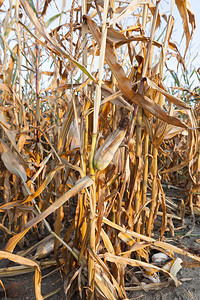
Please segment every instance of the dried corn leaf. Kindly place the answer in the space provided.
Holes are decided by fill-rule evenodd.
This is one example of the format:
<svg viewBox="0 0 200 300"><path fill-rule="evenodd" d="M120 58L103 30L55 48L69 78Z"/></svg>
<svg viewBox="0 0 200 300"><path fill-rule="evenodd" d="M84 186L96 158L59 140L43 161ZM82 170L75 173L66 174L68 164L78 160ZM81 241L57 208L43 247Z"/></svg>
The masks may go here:
<svg viewBox="0 0 200 300"><path fill-rule="evenodd" d="M170 139L174 137L178 134L183 133L184 129L180 127L176 127L170 124L166 127L166 129L164 135L164 140L166 140ZM159 137L161 134L163 130L162 126L160 126L157 131L156 134L156 138L160 138ZM186 130L185 131L186 133Z"/></svg>
<svg viewBox="0 0 200 300"><path fill-rule="evenodd" d="M6 291L3 283L1 279L0 282L0 284L3 289L5 295L5 299L7 299ZM1 3L0 1L0 5L1 7Z"/></svg>
<svg viewBox="0 0 200 300"><path fill-rule="evenodd" d="M26 142L27 135L25 134L21 134L19 139L17 145L19 152L21 152Z"/></svg>
<svg viewBox="0 0 200 300"><path fill-rule="evenodd" d="M121 255L125 255L127 254L135 251L139 253L138 254L140 253L140 256L144 258L145 258L146 262L148 259L148 254L146 250L143 249L151 245L151 243L143 242L135 242L130 248L130 249L126 251L121 253ZM139 251L139 250L143 250L144 251Z"/></svg>
<svg viewBox="0 0 200 300"><path fill-rule="evenodd" d="M135 291L140 290L144 291L159 290L169 286L171 283L169 281L165 281L165 282L158 283L154 283L144 284L143 283L139 286L133 287L125 287L125 290L128 291Z"/></svg>
<svg viewBox="0 0 200 300"><path fill-rule="evenodd" d="M73 282L77 276L80 276L83 268L82 265L74 274L70 280L66 288L65 287L65 292L66 298L67 300L67 294ZM79 292L81 290L79 287Z"/></svg>
<svg viewBox="0 0 200 300"><path fill-rule="evenodd" d="M95 278L96 288L99 293L101 297L101 299L108 300L117 300L118 298L114 296L110 289L110 287L107 287L103 281L101 280L104 278L105 280L105 275L104 277L101 275L97 274L95 274Z"/></svg>
<svg viewBox="0 0 200 300"><path fill-rule="evenodd" d="M85 177L78 181L77 182L75 186L73 187L67 192L57 200L49 207L43 212L35 218L30 221L26 224L25 229L24 231L16 235L9 240L5 248L6 251L13 251L16 245L23 236L28 232L31 227L37 224L44 219L53 212L54 212L61 206L70 198L82 191L82 189L86 188L93 184L93 180L88 176L85 176Z"/></svg>
<svg viewBox="0 0 200 300"><path fill-rule="evenodd" d="M123 69L118 63L115 55L111 46L107 43L106 47L105 56L106 60L118 82L120 88L125 97L136 104L141 107L145 110L154 115L160 119L166 122L180 127L187 128L187 125L182 122L178 119L174 117L167 115L163 109L157 104L149 98L138 93L135 93L132 89L131 81L127 78ZM83 17L87 20L87 23L93 36L96 40L99 46L101 45L101 34L95 22L87 15Z"/></svg>
<svg viewBox="0 0 200 300"><path fill-rule="evenodd" d="M12 55L11 54L10 59L7 71L6 70L6 75L5 84L9 86L10 87L12 83L13 77L14 63L15 61L13 57L14 54L15 56L18 50L18 45L15 45L13 49L12 50L13 55Z"/></svg>
<svg viewBox="0 0 200 300"><path fill-rule="evenodd" d="M145 80L148 86L163 94L170 102L177 106L181 108L187 109L191 109L190 106L187 105L184 101L177 97L165 91L164 87L161 88L154 83L156 82L154 82L148 78L146 77L144 77L143 80Z"/></svg>
<svg viewBox="0 0 200 300"><path fill-rule="evenodd" d="M57 166L55 169L50 172L49 173L44 181L41 185L37 190L37 191L30 195L29 196L22 204L24 204L30 201L31 201L40 195L52 180L54 177L56 172L62 169L64 167L62 166Z"/></svg>
<svg viewBox="0 0 200 300"><path fill-rule="evenodd" d="M194 14L191 6L188 0L175 0L175 2L178 8L180 14L182 18L183 23L184 31L186 38L186 45L185 54L186 54L189 44L193 35L193 33L196 27ZM192 28L190 34L189 24L189 22ZM188 18L189 16L189 20Z"/></svg>
<svg viewBox="0 0 200 300"><path fill-rule="evenodd" d="M10 277L27 274L28 273L33 273L34 271L35 270L31 267L23 265L21 266L22 265L18 266L19 265L5 268L0 268L0 276L3 278ZM48 262L46 261L42 262L37 262L41 269L45 269L56 265L56 260L48 260Z"/></svg>
<svg viewBox="0 0 200 300"><path fill-rule="evenodd" d="M94 261L95 261L100 265L96 265L98 269L98 272L104 272L112 282L112 285L114 286L110 289L113 290L113 288L114 287L118 293L120 298L123 298L122 287L120 287L116 280L110 272L108 267L103 260L101 260L99 256L90 249L89 248L89 253ZM114 293L115 295L115 291L114 289Z"/></svg>
<svg viewBox="0 0 200 300"><path fill-rule="evenodd" d="M9 171L10 172L20 178L25 182L27 179L26 173L23 167L17 160L12 152L8 149L7 145L2 142L0 142L0 148L1 158L5 166Z"/></svg>
<svg viewBox="0 0 200 300"><path fill-rule="evenodd" d="M107 41L112 44L113 43L115 43L115 48L117 48L125 44L130 43L135 41L138 42L142 42L147 43L151 40L149 38L143 35L138 35L134 36L126 37L119 31L111 27L109 27L107 33ZM151 42L158 47L162 47L162 44L161 44L156 41ZM100 29L101 31L101 26Z"/></svg>
<svg viewBox="0 0 200 300"><path fill-rule="evenodd" d="M12 95L14 95L15 98L20 106L22 106L22 104L18 96L12 89L10 89L12 88L7 85L2 83L0 83L0 89L4 90L5 91L6 91Z"/></svg>
<svg viewBox="0 0 200 300"><path fill-rule="evenodd" d="M1 111L0 112L0 125L3 130L6 134L8 138L18 155L18 157L20 161L26 169L27 167L28 169L28 165L20 153L18 149L18 145L17 147L15 139L15 134L10 130L10 126L6 120L6 119Z"/></svg>
<svg viewBox="0 0 200 300"><path fill-rule="evenodd" d="M132 0L129 5L125 7L121 13L117 16L115 16L109 21L109 25L112 25L118 22L119 22L130 15L131 14L139 7L142 5L147 4L148 4L149 7L154 8L156 8L155 7L150 0Z"/></svg>
<svg viewBox="0 0 200 300"><path fill-rule="evenodd" d="M200 257L199 257L181 249L177 247L167 243L159 241L157 241L154 239L138 233L127 229L122 227L119 225L109 220L104 217L103 220L104 223L121 232L125 234L127 234L135 238L137 238L153 244L154 245L163 249L169 250L175 252L184 256L186 255L189 257L198 261L200 261Z"/></svg>
<svg viewBox="0 0 200 300"><path fill-rule="evenodd" d="M107 251L110 253L115 254L115 251L113 246L110 240L110 239L106 233L102 228L101 230L101 236L102 238Z"/></svg>
<svg viewBox="0 0 200 300"><path fill-rule="evenodd" d="M118 235L118 237L122 240L128 245L129 245L130 249L120 254L125 255L132 252L137 251L137 254L143 258L148 262L149 259L147 258L149 257L147 252L144 248L151 245L151 243L143 242L139 243L134 240L130 235L120 232Z"/></svg>

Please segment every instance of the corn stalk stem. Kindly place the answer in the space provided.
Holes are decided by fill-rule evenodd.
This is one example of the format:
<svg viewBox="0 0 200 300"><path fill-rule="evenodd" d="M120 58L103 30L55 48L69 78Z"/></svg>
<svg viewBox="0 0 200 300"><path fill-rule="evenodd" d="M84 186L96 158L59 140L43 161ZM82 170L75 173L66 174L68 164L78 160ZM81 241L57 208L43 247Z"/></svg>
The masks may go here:
<svg viewBox="0 0 200 300"><path fill-rule="evenodd" d="M142 191L142 204L143 206L146 202L147 185L148 175L148 157L149 139L149 135L146 131L145 135L144 144L144 167L143 174ZM143 30L145 31L146 24L147 18L147 14L148 6L146 5L144 6L143 15L143 21L142 26L143 24ZM146 218L144 210L142 213L142 232L144 235L145 231L145 224Z"/></svg>
<svg viewBox="0 0 200 300"><path fill-rule="evenodd" d="M143 114L143 111L141 107L139 107L137 111L136 122L136 157L137 163L136 165L139 170L140 164L142 153L142 138L141 134ZM141 196L140 198L141 185L139 181L137 188L137 191L135 201L135 213L138 215L141 204ZM145 30L147 18L148 6L149 5L145 4L143 10L142 23L143 31ZM139 234L140 231L140 217L136 225L136 230ZM141 81L139 87L139 93L142 93L144 84L143 81ZM146 75L146 71L147 70L143 69L142 73L142 77ZM141 47L145 46L142 43ZM145 63L148 57L148 55L145 61Z"/></svg>
<svg viewBox="0 0 200 300"><path fill-rule="evenodd" d="M82 62L85 67L87 67L87 25L85 20L83 20L82 27L82 41L83 53ZM86 13L87 15L87 0L82 0L82 15L83 17ZM82 71L82 76L83 82L85 82L87 78L86 74L83 72ZM84 87L85 92L86 91L86 87Z"/></svg>
<svg viewBox="0 0 200 300"><path fill-rule="evenodd" d="M149 133L147 132L145 133L144 148L144 169L143 174L142 191L142 205L145 205L146 201L147 188L148 178L148 158L149 140ZM145 234L145 230L146 216L144 210L142 213L142 234Z"/></svg>
<svg viewBox="0 0 200 300"><path fill-rule="evenodd" d="M102 27L101 48L100 56L99 61L99 80L97 86L96 84L96 89L94 105L93 129L92 142L90 156L89 164L90 170L91 175L94 175L93 160L97 138L98 122L99 111L101 99L101 88L103 77L103 71L105 55L106 44L107 30L107 25L106 25L109 2L108 0L104 1L104 7ZM90 245L91 249L95 252L95 223L96 201L96 188L95 182L91 188L90 207ZM94 278L95 274L94 263L93 259L89 254L88 265L88 282L90 290L90 294L89 298L94 300Z"/></svg>
<svg viewBox="0 0 200 300"><path fill-rule="evenodd" d="M35 79L36 87L36 120L37 126L39 125L40 121L40 103L39 88L40 90L39 85L39 46L36 40L36 58L35 69L36 75ZM39 10L39 1L37 0L36 7L37 9L37 13Z"/></svg>
<svg viewBox="0 0 200 300"><path fill-rule="evenodd" d="M147 228L147 234L150 236L153 229L153 217L155 213L157 196L158 189L157 184L157 167L158 169L157 162L158 152L157 148L153 145L153 150L152 169L153 176L152 189L152 199L151 206L148 223ZM167 27L165 37L164 43L161 51L161 55L160 59L159 68L161 80L162 80L164 67L165 61L165 55L166 47L169 37L173 23L172 15L170 15L169 18ZM163 102L163 95L159 95L158 105L162 106ZM155 124L155 128L154 132L156 132L156 129L158 125L158 119ZM173 5L171 7L171 12L172 14Z"/></svg>
<svg viewBox="0 0 200 300"><path fill-rule="evenodd" d="M101 45L99 63L99 78L98 83L96 86L96 90L94 108L94 116L93 133L96 134L98 129L98 118L100 105L101 99L101 88L103 77L103 71L105 55L106 44L107 30L107 24L106 26L107 19L107 15L109 3L109 1L107 0L105 1L104 2L104 10L103 17L102 30Z"/></svg>
<svg viewBox="0 0 200 300"><path fill-rule="evenodd" d="M82 63L87 69L87 25L85 20L83 18L82 25L82 42L83 52ZM85 116L85 128L83 136L83 164L84 172L86 172L86 158L88 139L88 116ZM86 14L87 14L87 0L82 0L82 12L81 10L82 16ZM87 110L89 108L88 101L86 105L84 102L84 98L86 94L87 96L87 86L84 86L83 90L85 95L82 95L82 99L85 106L85 110ZM86 73L82 72L82 80L84 83L87 79Z"/></svg>
<svg viewBox="0 0 200 300"><path fill-rule="evenodd" d="M143 77L149 73L150 71L152 60L153 51L152 50L153 40L156 27L156 25L158 14L158 9L160 0L158 0L156 3L156 9L153 18L152 26L151 27L150 40L148 44L148 47L145 61L144 66L142 73L142 77ZM152 218L153 220L153 215L154 211L150 210L150 213L147 227L147 231L150 235L151 224ZM152 197L151 208L152 208L156 207L155 206L156 196L156 189L154 189L154 193L152 190ZM157 177L157 167L156 169L157 162L157 158L155 156L153 159L153 175L155 172ZM156 187L156 184L153 184L153 187ZM156 151L154 151L154 155L156 155ZM143 188L143 192L145 193L145 191ZM155 168L156 168L155 171L154 168ZM146 178L146 173L145 176Z"/></svg>
<svg viewBox="0 0 200 300"><path fill-rule="evenodd" d="M90 229L90 248L95 252L96 252L95 247L95 226L96 208L96 188L95 183L91 186L90 207L90 223L89 221ZM88 260L88 283L90 290L89 300L90 299L94 299L94 287L95 269L94 262L93 258L89 255Z"/></svg>
<svg viewBox="0 0 200 300"><path fill-rule="evenodd" d="M21 35L19 27L19 2L20 1L16 0L16 29L18 45L18 63L19 87L19 98L22 105L20 105L19 110L19 123L21 127L23 126L25 122L24 101L22 95L22 79L21 68L22 56L21 52L22 48L21 39Z"/></svg>

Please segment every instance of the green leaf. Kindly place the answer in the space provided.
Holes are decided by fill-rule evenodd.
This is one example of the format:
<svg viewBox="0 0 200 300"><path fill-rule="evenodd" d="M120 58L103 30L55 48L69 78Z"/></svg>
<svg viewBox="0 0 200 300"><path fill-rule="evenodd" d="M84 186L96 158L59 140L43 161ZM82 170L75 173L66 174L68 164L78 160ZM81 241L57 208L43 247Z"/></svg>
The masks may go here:
<svg viewBox="0 0 200 300"><path fill-rule="evenodd" d="M0 34L0 44L2 47L3 51L5 51L5 45L7 50L8 49L14 61L16 61L16 60L15 56L10 48L7 43L4 37Z"/></svg>
<svg viewBox="0 0 200 300"><path fill-rule="evenodd" d="M5 29L4 36L5 38L8 37L9 34L12 29L13 31L13 25L16 20L15 21L15 17L14 16L10 23L6 26L6 31Z"/></svg>
<svg viewBox="0 0 200 300"><path fill-rule="evenodd" d="M46 29L51 23L52 23L59 17L60 17L61 14L60 13L52 17L48 20L47 21L44 26L45 26Z"/></svg>
<svg viewBox="0 0 200 300"><path fill-rule="evenodd" d="M28 2L36 14L37 18L38 16L37 11L32 0L28 0Z"/></svg>

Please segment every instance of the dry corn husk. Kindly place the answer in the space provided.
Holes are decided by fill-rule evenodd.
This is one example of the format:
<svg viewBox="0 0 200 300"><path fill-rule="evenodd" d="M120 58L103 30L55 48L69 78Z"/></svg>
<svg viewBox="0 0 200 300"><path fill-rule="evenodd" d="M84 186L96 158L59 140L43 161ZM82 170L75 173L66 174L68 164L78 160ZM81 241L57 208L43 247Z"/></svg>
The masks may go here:
<svg viewBox="0 0 200 300"><path fill-rule="evenodd" d="M109 164L112 160L117 150L124 138L127 130L118 128L116 130L109 135L101 146L97 151L94 157L94 168L97 170L104 170Z"/></svg>
<svg viewBox="0 0 200 300"><path fill-rule="evenodd" d="M181 263L183 262L181 258L177 258L175 259L174 259L163 266L162 269L164 269L170 272L170 274L172 274L175 278L176 276L176 275L182 267Z"/></svg>
<svg viewBox="0 0 200 300"><path fill-rule="evenodd" d="M70 127L68 135L68 142L70 146L70 150L72 150L76 148L80 147L80 143L77 131L77 129L75 120L74 119ZM78 130L80 131L80 119L78 119L78 128L79 126Z"/></svg>
<svg viewBox="0 0 200 300"><path fill-rule="evenodd" d="M1 141L0 144L0 152L1 158L5 166L9 172L20 178L24 181L28 180L27 179L26 171L25 171L24 167L20 164L15 156L15 154L11 152L7 145Z"/></svg>

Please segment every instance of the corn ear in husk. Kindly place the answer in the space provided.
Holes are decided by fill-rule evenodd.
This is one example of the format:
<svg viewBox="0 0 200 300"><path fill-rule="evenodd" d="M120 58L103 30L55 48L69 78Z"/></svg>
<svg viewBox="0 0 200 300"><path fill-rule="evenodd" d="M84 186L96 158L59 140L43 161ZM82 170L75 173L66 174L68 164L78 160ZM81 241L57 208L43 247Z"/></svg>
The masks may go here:
<svg viewBox="0 0 200 300"><path fill-rule="evenodd" d="M126 132L126 130L125 129L117 128L116 130L109 135L101 146L97 151L94 157L94 166L95 170L104 170L109 164L112 160L118 148L122 142L125 136Z"/></svg>
<svg viewBox="0 0 200 300"><path fill-rule="evenodd" d="M54 247L54 239L51 239L51 240L45 243L40 244L38 247L34 256L35 259L41 259L47 257L52 251L53 253Z"/></svg>
<svg viewBox="0 0 200 300"><path fill-rule="evenodd" d="M158 253L157 253L152 256L152 260L153 262L159 264L157 263L162 263L168 260L169 258L169 256L164 253L160 252Z"/></svg>
<svg viewBox="0 0 200 300"><path fill-rule="evenodd" d="M160 279L159 277L158 270L156 269L150 268L146 268L144 274L143 272L143 276L151 281L151 282L156 283L160 283Z"/></svg>

